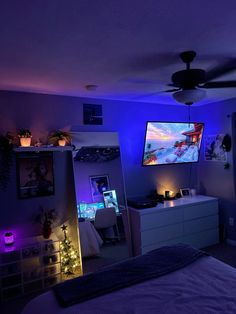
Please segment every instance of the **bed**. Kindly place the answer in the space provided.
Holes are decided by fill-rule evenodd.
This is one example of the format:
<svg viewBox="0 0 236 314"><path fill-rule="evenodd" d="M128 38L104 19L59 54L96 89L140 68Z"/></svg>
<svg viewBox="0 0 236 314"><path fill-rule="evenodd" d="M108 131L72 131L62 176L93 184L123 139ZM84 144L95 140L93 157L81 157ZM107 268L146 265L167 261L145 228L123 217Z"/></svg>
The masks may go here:
<svg viewBox="0 0 236 314"><path fill-rule="evenodd" d="M165 247L153 251L155 256L157 266L154 266L149 270L148 260L150 255L146 254L106 268L93 274L81 277L76 281L70 280L58 285L53 289L37 297L29 302L24 309L22 314L56 313L59 314L88 314L92 313L103 314L116 314L120 313L124 314L163 313L173 314L178 313L199 313L203 314L214 313L236 313L236 270L232 267L221 262L212 257L207 255L200 251L184 245ZM127 279L119 278L115 287L108 292L106 284L110 287L110 282L115 280L109 280L109 273L118 267L119 271L125 267L131 268L134 262L131 281L131 285L127 285ZM176 246L178 249L192 249L195 255L187 263L185 256L180 259L178 251L172 259L172 255L168 255L170 251L176 251ZM102 281L101 285L103 293L94 294L93 287L96 286L95 290L100 286L99 277L107 279ZM88 282L92 284L91 299L89 299L90 292L84 294L83 286L87 287ZM73 299L78 296L80 292L83 294L83 298ZM61 301L58 292L64 294ZM170 266L173 260L175 264L174 268ZM162 255L167 252L167 254L162 261ZM123 281L124 283L123 288L119 283ZM75 286L78 290L78 295L75 292ZM70 294L71 284L72 286L72 293ZM161 265L161 270L156 271ZM138 278L141 274L141 280Z"/></svg>
<svg viewBox="0 0 236 314"><path fill-rule="evenodd" d="M83 258L93 256L99 255L100 253L100 247L103 243L103 241L91 222L88 220L84 220L86 221L79 221L80 238L81 252Z"/></svg>

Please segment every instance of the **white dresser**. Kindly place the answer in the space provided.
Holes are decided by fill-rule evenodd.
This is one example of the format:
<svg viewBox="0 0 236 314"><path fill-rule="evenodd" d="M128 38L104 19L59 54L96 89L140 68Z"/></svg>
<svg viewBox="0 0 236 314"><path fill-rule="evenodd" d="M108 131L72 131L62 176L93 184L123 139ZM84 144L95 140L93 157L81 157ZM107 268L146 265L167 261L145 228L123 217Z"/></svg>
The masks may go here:
<svg viewBox="0 0 236 314"><path fill-rule="evenodd" d="M144 209L136 209L129 207L133 255L135 256L149 251L164 245L170 245L178 243L187 243L197 248L201 248L218 243L219 242L218 217L218 199L213 197L199 195L192 197L186 197L171 201L165 201L164 204L158 204L156 207Z"/></svg>

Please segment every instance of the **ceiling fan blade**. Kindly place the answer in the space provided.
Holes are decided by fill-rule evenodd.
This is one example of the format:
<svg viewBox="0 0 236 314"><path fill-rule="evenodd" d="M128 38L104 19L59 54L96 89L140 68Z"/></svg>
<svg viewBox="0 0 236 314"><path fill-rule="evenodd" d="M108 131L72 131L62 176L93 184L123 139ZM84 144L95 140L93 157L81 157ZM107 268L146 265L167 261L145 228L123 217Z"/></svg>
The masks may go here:
<svg viewBox="0 0 236 314"><path fill-rule="evenodd" d="M214 68L209 71L206 72L206 81L210 81L214 79L232 71L236 70L236 58L232 58L228 60L228 61L221 65Z"/></svg>
<svg viewBox="0 0 236 314"><path fill-rule="evenodd" d="M161 93L163 93L166 91L155 91L157 92L148 93L140 95L133 97L132 98L133 100L137 100L150 97L157 95Z"/></svg>
<svg viewBox="0 0 236 314"><path fill-rule="evenodd" d="M175 88L173 89L166 90L163 92L168 92L166 93L171 92L175 92L181 90L181 88Z"/></svg>
<svg viewBox="0 0 236 314"><path fill-rule="evenodd" d="M148 79L147 79L140 77L130 77L126 78L123 78L118 81L122 83L135 84L150 84L148 85L153 84L165 84L165 82L160 80Z"/></svg>
<svg viewBox="0 0 236 314"><path fill-rule="evenodd" d="M131 98L134 99L138 99L136 100L140 99L154 96L162 93L166 93L175 92L181 90L181 88L173 88L175 89L164 90L151 93L148 93Z"/></svg>
<svg viewBox="0 0 236 314"><path fill-rule="evenodd" d="M233 88L235 87L236 89L236 81L211 81L213 82L208 82L202 85L199 85L199 87L204 88Z"/></svg>
<svg viewBox="0 0 236 314"><path fill-rule="evenodd" d="M135 72L139 73L152 71L164 66L167 66L176 62L176 57L175 53L169 52L160 53L152 52L151 52L144 55L135 55L137 56L132 55L128 61L127 59L125 66L127 71L127 67L129 68L128 69L135 73Z"/></svg>

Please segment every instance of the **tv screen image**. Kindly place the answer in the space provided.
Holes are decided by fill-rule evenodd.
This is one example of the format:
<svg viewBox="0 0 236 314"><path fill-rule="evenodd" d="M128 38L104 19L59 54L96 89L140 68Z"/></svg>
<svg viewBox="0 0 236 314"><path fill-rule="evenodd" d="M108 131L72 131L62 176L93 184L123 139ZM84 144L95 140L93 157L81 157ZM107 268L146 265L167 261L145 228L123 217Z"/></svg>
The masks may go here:
<svg viewBox="0 0 236 314"><path fill-rule="evenodd" d="M109 190L111 191L107 191L103 192L104 201L105 205L105 207L114 207L117 213L119 213L118 201L117 200L116 191L114 190Z"/></svg>
<svg viewBox="0 0 236 314"><path fill-rule="evenodd" d="M199 159L199 155L204 125L203 123L190 122L192 123L184 122L147 122L146 128L144 150L142 162L143 166L161 165L166 164L189 163L197 162Z"/></svg>
<svg viewBox="0 0 236 314"><path fill-rule="evenodd" d="M77 205L78 217L81 218L89 219L93 220L95 218L95 214L98 209L104 208L104 204L103 202L99 202L89 203L82 202Z"/></svg>

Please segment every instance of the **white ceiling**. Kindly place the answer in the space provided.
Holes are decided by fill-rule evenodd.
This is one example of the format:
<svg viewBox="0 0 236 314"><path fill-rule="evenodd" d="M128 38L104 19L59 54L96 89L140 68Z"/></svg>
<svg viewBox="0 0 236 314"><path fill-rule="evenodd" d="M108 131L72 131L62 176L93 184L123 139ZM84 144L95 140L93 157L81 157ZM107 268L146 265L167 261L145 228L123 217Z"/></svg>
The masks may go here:
<svg viewBox="0 0 236 314"><path fill-rule="evenodd" d="M236 22L236 0L228 0L121 0L13 0L0 2L0 89L48 93L86 97L176 104L170 93L161 92L170 88L166 85L171 82L171 73L186 68L177 55L184 50L194 50L198 53L192 67L208 70L223 63L236 56L236 42L235 38ZM227 89L207 89L207 98L200 104L236 97L236 87ZM236 79L236 70L229 74L218 78L219 80ZM97 91L88 91L84 86L88 84L94 84L98 86Z"/></svg>

